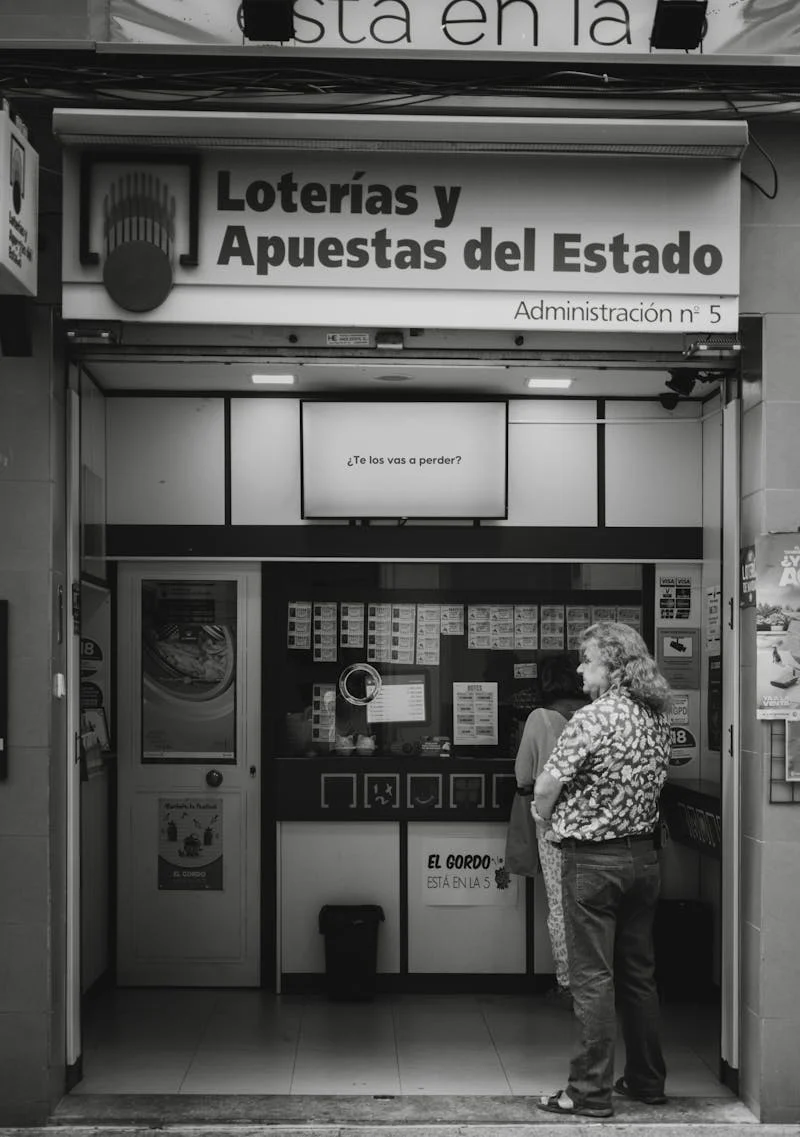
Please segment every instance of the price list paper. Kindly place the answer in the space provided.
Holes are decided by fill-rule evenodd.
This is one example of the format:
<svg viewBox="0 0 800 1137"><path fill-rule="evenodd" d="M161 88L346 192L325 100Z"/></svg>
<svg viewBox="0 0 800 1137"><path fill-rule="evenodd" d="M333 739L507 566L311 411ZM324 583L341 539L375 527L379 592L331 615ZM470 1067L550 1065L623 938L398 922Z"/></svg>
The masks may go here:
<svg viewBox="0 0 800 1137"><path fill-rule="evenodd" d="M454 725L453 736L455 745L498 745L498 686L496 682L472 683L453 683L453 709Z"/></svg>

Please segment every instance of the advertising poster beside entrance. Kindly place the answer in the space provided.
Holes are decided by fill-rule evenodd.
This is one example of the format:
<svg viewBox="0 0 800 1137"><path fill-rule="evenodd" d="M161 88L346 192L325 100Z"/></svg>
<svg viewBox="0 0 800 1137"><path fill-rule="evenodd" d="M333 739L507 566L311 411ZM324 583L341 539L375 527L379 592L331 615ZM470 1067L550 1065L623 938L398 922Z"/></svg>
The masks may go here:
<svg viewBox="0 0 800 1137"><path fill-rule="evenodd" d="M143 581L141 597L142 655L142 762L147 763L233 763L235 759L236 582L232 581L189 582L169 581Z"/></svg>
<svg viewBox="0 0 800 1137"><path fill-rule="evenodd" d="M163 890L208 890L219 891L223 889L222 798L159 798L158 889Z"/></svg>
<svg viewBox="0 0 800 1137"><path fill-rule="evenodd" d="M756 663L757 715L758 719L777 719L800 718L800 543L796 534L771 534L757 538L756 547L756 626L757 648Z"/></svg>

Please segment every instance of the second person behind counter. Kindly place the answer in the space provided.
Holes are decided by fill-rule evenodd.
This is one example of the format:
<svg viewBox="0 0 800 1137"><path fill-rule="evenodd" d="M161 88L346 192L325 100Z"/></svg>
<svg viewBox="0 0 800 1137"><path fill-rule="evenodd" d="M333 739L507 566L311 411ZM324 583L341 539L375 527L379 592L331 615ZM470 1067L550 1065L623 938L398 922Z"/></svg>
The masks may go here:
<svg viewBox="0 0 800 1137"><path fill-rule="evenodd" d="M515 774L518 790L523 791L534 784L548 759L561 733L576 710L587 703L575 662L565 653L547 657L540 667L540 686L542 706L536 708L527 718L515 762ZM548 909L547 923L556 974L556 997L567 1006L571 1003L562 900L562 851L549 840L546 829L540 826L536 834L540 864L544 880Z"/></svg>

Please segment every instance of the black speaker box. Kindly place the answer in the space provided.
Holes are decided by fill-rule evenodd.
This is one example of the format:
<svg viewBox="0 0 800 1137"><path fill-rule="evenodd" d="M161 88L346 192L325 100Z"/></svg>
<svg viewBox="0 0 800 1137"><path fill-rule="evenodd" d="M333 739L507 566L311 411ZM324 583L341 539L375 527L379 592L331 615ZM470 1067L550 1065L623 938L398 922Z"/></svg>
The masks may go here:
<svg viewBox="0 0 800 1137"><path fill-rule="evenodd" d="M243 0L241 7L241 19L243 33L246 39L253 41L287 42L294 37L293 0Z"/></svg>

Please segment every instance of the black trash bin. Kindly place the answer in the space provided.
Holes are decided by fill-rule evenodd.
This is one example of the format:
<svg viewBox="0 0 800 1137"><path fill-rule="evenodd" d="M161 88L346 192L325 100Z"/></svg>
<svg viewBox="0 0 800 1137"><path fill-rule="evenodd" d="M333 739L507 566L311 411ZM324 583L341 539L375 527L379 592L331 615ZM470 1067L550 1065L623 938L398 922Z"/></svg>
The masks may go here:
<svg viewBox="0 0 800 1137"><path fill-rule="evenodd" d="M319 932L325 936L326 977L328 998L334 1001L368 1001L374 998L376 981L378 932L380 922L385 919L381 905L324 905L319 912Z"/></svg>

